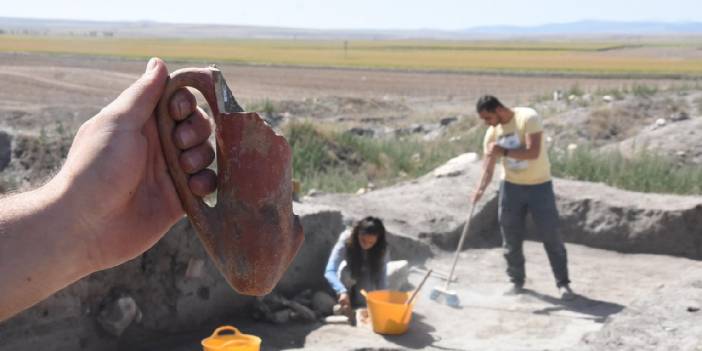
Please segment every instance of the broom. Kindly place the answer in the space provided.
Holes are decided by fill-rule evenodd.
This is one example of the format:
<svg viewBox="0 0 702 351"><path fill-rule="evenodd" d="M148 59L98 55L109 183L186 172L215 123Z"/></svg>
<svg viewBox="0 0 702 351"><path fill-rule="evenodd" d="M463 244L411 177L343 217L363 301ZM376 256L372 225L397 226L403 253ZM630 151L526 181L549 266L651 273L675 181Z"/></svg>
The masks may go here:
<svg viewBox="0 0 702 351"><path fill-rule="evenodd" d="M474 204L471 207L469 215L465 225L464 226L454 257L453 264L448 277L444 286L435 286L432 290L430 296L431 299L438 302L442 302L452 307L460 307L460 301L456 291L448 289L452 280L456 265L458 261L460 252L463 246L463 244L469 230L470 223L473 216Z"/></svg>

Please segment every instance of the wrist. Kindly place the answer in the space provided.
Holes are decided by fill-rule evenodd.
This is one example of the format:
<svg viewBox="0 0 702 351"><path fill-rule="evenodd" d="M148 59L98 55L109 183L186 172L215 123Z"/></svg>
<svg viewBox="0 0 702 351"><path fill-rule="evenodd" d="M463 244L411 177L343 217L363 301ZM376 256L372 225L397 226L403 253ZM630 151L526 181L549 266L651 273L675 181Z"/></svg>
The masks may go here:
<svg viewBox="0 0 702 351"><path fill-rule="evenodd" d="M58 174L48 183L38 189L38 195L46 205L45 211L51 238L61 242L58 246L59 253L64 255L72 263L71 267L76 269L76 273L80 277L98 270L99 266L91 253L91 238L93 232L85 217L86 209L81 209L81 200L72 195L71 181L65 179Z"/></svg>

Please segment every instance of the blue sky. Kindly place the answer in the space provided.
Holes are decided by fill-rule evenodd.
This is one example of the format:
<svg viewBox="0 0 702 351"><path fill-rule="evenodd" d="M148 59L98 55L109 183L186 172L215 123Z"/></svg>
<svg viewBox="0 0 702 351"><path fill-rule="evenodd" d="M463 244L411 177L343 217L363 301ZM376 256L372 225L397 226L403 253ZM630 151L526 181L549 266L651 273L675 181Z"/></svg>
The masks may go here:
<svg viewBox="0 0 702 351"><path fill-rule="evenodd" d="M428 28L452 30L487 25L533 25L576 21L587 19L630 21L652 20L657 21L702 21L702 0L596 0L578 1L556 0L484 0L480 1L438 0L401 0L397 1L377 0L292 0L206 1L120 0L109 1L91 0L60 1L54 0L3 0L0 6L0 16L7 17L51 18L94 20L125 20L129 21L150 20L162 22L207 23L315 28L358 29L362 28L383 29L421 29Z"/></svg>

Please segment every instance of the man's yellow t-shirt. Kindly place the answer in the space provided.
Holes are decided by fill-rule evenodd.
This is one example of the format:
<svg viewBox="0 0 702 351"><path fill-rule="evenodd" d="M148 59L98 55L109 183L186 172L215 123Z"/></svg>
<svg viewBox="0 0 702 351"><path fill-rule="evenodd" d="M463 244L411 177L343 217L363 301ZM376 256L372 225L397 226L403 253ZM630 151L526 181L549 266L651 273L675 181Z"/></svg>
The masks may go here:
<svg viewBox="0 0 702 351"><path fill-rule="evenodd" d="M493 142L505 149L515 149L522 148L525 144L527 134L542 132L543 128L540 117L534 109L522 107L517 107L512 109L514 116L507 124L494 126L489 127L484 138L484 150L487 152L488 143ZM502 170L502 179L512 183L524 185L532 185L544 183L551 180L550 165L545 144L545 139L542 135L541 142L540 153L536 159L530 160L519 160L508 157L501 157L500 163Z"/></svg>

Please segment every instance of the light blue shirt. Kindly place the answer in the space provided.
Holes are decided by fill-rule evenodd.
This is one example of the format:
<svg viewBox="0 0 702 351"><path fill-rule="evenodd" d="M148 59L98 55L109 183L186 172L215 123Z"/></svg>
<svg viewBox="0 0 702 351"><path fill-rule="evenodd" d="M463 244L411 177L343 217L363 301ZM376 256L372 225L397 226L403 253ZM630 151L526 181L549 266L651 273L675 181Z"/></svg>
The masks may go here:
<svg viewBox="0 0 702 351"><path fill-rule="evenodd" d="M351 236L353 229L349 228L340 234L339 238L332 251L325 269L325 277L336 293L341 294L347 292L347 287L341 282L340 271L345 265L347 256L346 249L346 242ZM384 258L384 262L380 276L380 280L379 284L374 284L370 274L368 267L361 272L361 276L357 284L361 287L369 291L387 289L387 264L389 260L389 250L386 249L386 253Z"/></svg>

